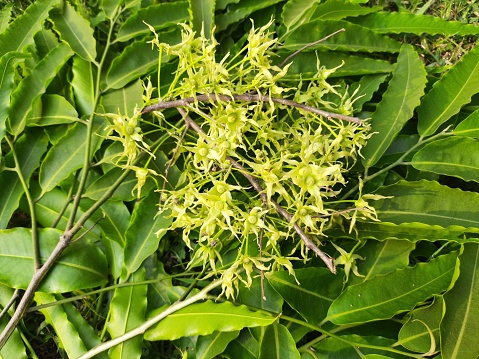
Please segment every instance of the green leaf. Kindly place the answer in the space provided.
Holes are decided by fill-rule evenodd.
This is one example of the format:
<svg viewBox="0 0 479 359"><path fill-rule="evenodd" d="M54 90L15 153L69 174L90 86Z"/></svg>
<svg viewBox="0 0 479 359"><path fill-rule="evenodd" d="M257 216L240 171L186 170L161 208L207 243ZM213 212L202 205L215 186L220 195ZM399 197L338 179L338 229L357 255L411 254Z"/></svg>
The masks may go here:
<svg viewBox="0 0 479 359"><path fill-rule="evenodd" d="M113 339L118 337L133 329L141 324L145 321L145 317L147 302L147 284L139 284L115 289L115 292L110 305L110 311L111 315L107 325L108 331ZM142 344L143 340L142 336L137 336L129 340L114 347L109 353L110 357L117 358L131 359L140 358L142 353ZM140 269L132 275L131 283L145 281L145 269Z"/></svg>
<svg viewBox="0 0 479 359"><path fill-rule="evenodd" d="M4 32L8 26L9 23L11 19L11 12L13 7L13 3L8 3L4 5L0 12L0 34Z"/></svg>
<svg viewBox="0 0 479 359"><path fill-rule="evenodd" d="M340 66L335 72L330 75L330 78L336 77L353 76L381 73L389 73L394 69L394 65L385 60L377 60L366 57L356 56L338 52L328 52L318 51L318 55L314 52L301 52L292 59L292 63L288 70L287 78L293 75L296 79L300 74L302 78L313 77L318 72L317 63L318 57L320 62L320 66L330 69Z"/></svg>
<svg viewBox="0 0 479 359"><path fill-rule="evenodd" d="M230 342L238 337L240 331L233 331L229 332L215 332L212 334L205 336L199 336L196 346L196 358L201 359L211 359L222 353Z"/></svg>
<svg viewBox="0 0 479 359"><path fill-rule="evenodd" d="M259 354L259 344L257 340L252 336L249 330L242 330L237 338L231 342L223 353L227 358L231 359L235 359L239 358L244 359L257 359Z"/></svg>
<svg viewBox="0 0 479 359"><path fill-rule="evenodd" d="M87 350L76 329L69 320L67 315L63 308L63 305L53 305L39 310L45 316L45 321L52 326L62 347L70 358L75 358L80 356L86 352ZM52 294L37 292L35 295L35 300L38 305L54 302L56 301L56 297ZM72 305L70 302L65 305Z"/></svg>
<svg viewBox="0 0 479 359"><path fill-rule="evenodd" d="M332 276L328 269L311 267L312 268L296 269L295 274L299 283L296 282L295 278L285 271L279 271L272 273L267 273L266 277L275 290L284 298L287 303L310 323L317 324L324 319L331 304L341 292L343 284L341 276Z"/></svg>
<svg viewBox="0 0 479 359"><path fill-rule="evenodd" d="M380 241L369 240L357 253L365 259L356 262L359 273L365 276L363 277L359 277L355 276L351 278L352 280L352 284L363 282L375 277L376 275L389 273L395 270L407 268L409 261L409 256L411 252L415 248L415 244L408 241L402 240L388 239L390 240Z"/></svg>
<svg viewBox="0 0 479 359"><path fill-rule="evenodd" d="M430 35L442 34L447 35L461 35L478 34L479 30L477 26L465 24L455 21L448 20L438 17L424 15L420 15L404 12L380 12L371 14L355 19L350 19L350 21L373 30L380 33L410 33L420 35L426 33Z"/></svg>
<svg viewBox="0 0 479 359"><path fill-rule="evenodd" d="M440 256L427 263L420 263L413 267L400 270L376 277L357 285L350 286L334 301L329 309L326 320L338 325L364 322L391 318L398 313L411 310L417 304L436 294L446 290L451 284L457 270L457 251L449 254Z"/></svg>
<svg viewBox="0 0 479 359"><path fill-rule="evenodd" d="M71 84L74 92L76 105L79 110L81 115L85 116L89 116L94 112L95 100L95 75L93 71L92 63L85 60L78 56L74 56L72 69L73 77Z"/></svg>
<svg viewBox="0 0 479 359"><path fill-rule="evenodd" d="M34 43L34 37L35 33L41 30L44 20L48 17L48 13L52 8L54 6L60 3L60 0L37 0L30 5L24 12L23 14L19 16L7 27L5 31L0 32L0 56L12 51L21 52L25 46L30 45Z"/></svg>
<svg viewBox="0 0 479 359"><path fill-rule="evenodd" d="M20 53L15 52L11 52L4 55L0 58L0 125L0 141L2 140L5 134L6 128L5 123L8 116L8 110L10 106L10 96L13 88L14 82L14 64L17 59L26 57Z"/></svg>
<svg viewBox="0 0 479 359"><path fill-rule="evenodd" d="M159 202L159 193L151 191L149 195L142 200L135 208L132 214L130 225L127 230L125 236L126 240L124 256L124 267L126 271L126 278L134 272L141 266L145 259L156 251L160 240L162 236L155 234L162 229L168 228L172 221L170 209L159 213L157 206Z"/></svg>
<svg viewBox="0 0 479 359"><path fill-rule="evenodd" d="M455 136L460 136L479 137L479 110L477 110L472 113L465 119L457 125L453 132Z"/></svg>
<svg viewBox="0 0 479 359"><path fill-rule="evenodd" d="M123 0L102 0L101 2L101 6L105 14L108 19L113 19L121 5L123 4Z"/></svg>
<svg viewBox="0 0 479 359"><path fill-rule="evenodd" d="M424 96L417 110L418 116L418 131L421 136L428 136L434 134L441 124L445 122L452 116L458 113L462 106L471 101L471 97L479 91L479 46L476 46L468 53L462 57L461 61L457 63L434 84L432 89Z"/></svg>
<svg viewBox="0 0 479 359"><path fill-rule="evenodd" d="M140 80L133 83L127 87L123 87L117 90L108 93L102 97L101 102L103 109L106 113L120 114L124 116L133 116L135 108L143 108L143 88Z"/></svg>
<svg viewBox="0 0 479 359"><path fill-rule="evenodd" d="M473 359L479 357L479 344L475 339L474 335L479 329L479 324L477 320L478 313L479 293L479 278L477 274L479 266L479 244L475 243L468 243L464 245L463 253L459 256L460 264L460 274L453 288L444 295L446 310L445 316L441 323L441 347L444 358L453 359L457 358L466 359Z"/></svg>
<svg viewBox="0 0 479 359"><path fill-rule="evenodd" d="M83 167L86 148L87 126L82 123L76 123L66 134L61 140L50 149L41 165L39 177L39 182L44 194L52 189L76 170ZM102 132L105 126L106 120L102 118L97 118L97 120L93 125L93 133L90 154L91 157L95 150L100 144L103 137L94 134Z"/></svg>
<svg viewBox="0 0 479 359"><path fill-rule="evenodd" d="M314 20L300 26L291 33L286 39L283 46L288 50L295 51L300 49L343 28L346 30L333 36L326 40L308 48L304 51L311 51L315 49L341 50L367 52L390 52L395 53L400 50L400 44L391 39L378 34L366 28L340 20Z"/></svg>
<svg viewBox="0 0 479 359"><path fill-rule="evenodd" d="M460 178L466 181L479 181L479 159L475 156L471 156L471 153L477 153L479 150L479 141L466 137L451 137L444 139L435 141L428 144L415 154L411 163L417 169L423 171L428 171L436 173Z"/></svg>
<svg viewBox="0 0 479 359"><path fill-rule="evenodd" d="M145 23L146 23L158 30L164 29L185 21L189 19L188 2L184 1L177 1L173 3L163 3L149 6L136 12L126 20L120 28L117 35L117 41L123 42L138 36L142 36L151 34L151 32Z"/></svg>
<svg viewBox="0 0 479 359"><path fill-rule="evenodd" d="M159 63L159 53L157 48L153 46L145 40L140 40L134 42L125 48L119 56L114 59L107 73L106 81L109 88L121 88L133 81L153 71L158 69ZM181 30L179 26L170 31L164 32L159 32L158 37L159 41L171 45L175 45L181 42ZM164 54L161 60L164 62L168 61L169 57Z"/></svg>
<svg viewBox="0 0 479 359"><path fill-rule="evenodd" d="M85 19L70 5L68 1L63 1L63 9L57 8L50 14L54 24L54 28L60 35L63 41L67 42L75 53L83 59L87 61L94 62L96 58L96 42L93 34L93 30L90 26L89 22Z"/></svg>
<svg viewBox="0 0 479 359"><path fill-rule="evenodd" d="M237 302L246 305L251 308L255 308L265 310L274 313L281 313L284 300L279 293L275 291L268 281L263 281L263 285L260 277L252 277L252 283L249 288L245 287L244 285L240 285L238 293ZM263 292L267 299L263 300Z"/></svg>
<svg viewBox="0 0 479 359"><path fill-rule="evenodd" d="M375 75L371 75L363 76L357 84L357 86L351 86L349 92L352 93L357 89L359 90L353 98L357 99L354 103L354 107L356 111L361 110L363 105L371 100L374 94L379 88L379 87L385 80L388 75L384 74L379 74Z"/></svg>
<svg viewBox="0 0 479 359"><path fill-rule="evenodd" d="M16 143L14 147L20 164L20 168L24 178L28 182L34 171L39 167L41 158L47 149L48 138L43 130L39 129L29 129L20 138ZM0 229L6 228L14 211L18 208L20 199L25 192L16 172L9 171L2 171L0 174L0 187L2 191L0 198ZM9 167L14 167L14 162L11 152L5 158L5 164Z"/></svg>
<svg viewBox="0 0 479 359"><path fill-rule="evenodd" d="M105 256L97 246L84 239L80 241L73 242L63 253L54 267L40 284L39 291L50 293L59 293L95 287L106 283L108 274ZM0 273L0 282L12 288L26 289L32 278L34 271L32 251L32 238L31 231L27 228L16 228L5 230L0 230L0 265L3 269ZM40 254L42 262L46 260L59 241L62 231L50 228L40 228L39 232Z"/></svg>
<svg viewBox="0 0 479 359"><path fill-rule="evenodd" d="M318 5L315 11L311 17L311 20L323 19L332 20L338 20L343 19L347 17L355 17L379 11L383 8L379 6L366 7L346 1L342 0L329 0Z"/></svg>
<svg viewBox="0 0 479 359"><path fill-rule="evenodd" d="M308 22L320 2L319 0L289 0L283 7L281 15L284 25L288 31L295 28L303 23Z"/></svg>
<svg viewBox="0 0 479 359"><path fill-rule="evenodd" d="M280 0L242 0L230 6L227 12L216 16L216 31L219 32L226 29L228 26L238 22L248 17L254 12L265 8L276 3L280 2Z"/></svg>
<svg viewBox="0 0 479 359"><path fill-rule="evenodd" d="M9 122L7 122L7 128L10 133L18 136L24 129L28 116L32 109L32 103L45 92L48 85L59 71L67 60L71 57L73 53L68 45L62 43L51 51L35 66L30 74L22 80L18 86L12 94L11 106L9 110Z"/></svg>
<svg viewBox="0 0 479 359"><path fill-rule="evenodd" d="M78 121L78 114L73 106L62 96L52 94L54 95L45 95L41 97L42 105L42 111L40 116L30 116L27 122L27 125L32 126L45 126L68 123Z"/></svg>
<svg viewBox="0 0 479 359"><path fill-rule="evenodd" d="M260 347L260 359L300 359L300 354L292 337L287 328L276 321L267 327Z"/></svg>
<svg viewBox="0 0 479 359"><path fill-rule="evenodd" d="M189 7L190 17L192 25L192 29L199 35L204 28L204 34L207 39L211 39L213 34L214 20L215 16L214 16L216 0L189 0Z"/></svg>
<svg viewBox="0 0 479 359"><path fill-rule="evenodd" d="M403 45L399 54L396 67L393 71L393 76L386 91L372 116L371 123L373 135L368 141L367 145L362 149L363 163L366 168L373 166L382 156L408 120L412 117L415 107L419 105L421 96L424 94L424 89L426 82L426 74L424 67L418 55L410 45Z"/></svg>
<svg viewBox="0 0 479 359"><path fill-rule="evenodd" d="M104 236L105 236L110 240L117 242L123 249L126 241L125 236L128 226L130 222L130 213L128 209L124 203L119 201L107 201L102 205L101 209L104 219L97 224L101 227Z"/></svg>
<svg viewBox="0 0 479 359"><path fill-rule="evenodd" d="M422 181L410 182L401 181L396 184L381 188L377 193L386 196L391 196L393 197L376 201L374 205L380 220L384 222L391 222L397 224L412 222L418 222L431 225L438 225L442 227L459 226L467 228L472 227L475 229L479 228L479 193L467 192L457 189L453 189L433 181L420 180Z"/></svg>
<svg viewBox="0 0 479 359"><path fill-rule="evenodd" d="M0 359L7 359L11 358L20 359L28 359L26 352L26 348L18 329L15 329L10 337L6 343L0 351ZM8 315L5 315L0 322L0 332L4 332L3 331L7 323ZM0 285L0 292L7 293L8 287ZM1 303L5 305L7 302Z"/></svg>
<svg viewBox="0 0 479 359"><path fill-rule="evenodd" d="M440 338L439 331L439 326L445 312L444 300L439 295L430 306L418 308L409 313L407 321L403 326L399 332L397 345L400 345L410 350L423 353L428 352L431 348L431 333L433 334L435 349L439 349Z"/></svg>
<svg viewBox="0 0 479 359"><path fill-rule="evenodd" d="M209 300L202 303L196 303L171 314L154 326L149 329L145 334L145 339L150 341L159 340L172 340L186 336L205 335L211 334L215 331L235 331L247 327L265 326L274 322L277 318L266 312L262 311L253 311L243 305L237 306L229 302L216 303ZM150 317L160 313L165 308L161 308L150 313Z"/></svg>
<svg viewBox="0 0 479 359"><path fill-rule="evenodd" d="M394 340L378 336L361 336L354 334L350 335L341 335L341 340L331 337L321 341L313 346L316 357L315 359L356 359L373 358L377 359L388 358L405 358L403 357L385 350L384 351L373 348L368 348L368 346L383 347L387 348L392 346L394 344ZM382 354L387 355L389 356L383 356Z"/></svg>

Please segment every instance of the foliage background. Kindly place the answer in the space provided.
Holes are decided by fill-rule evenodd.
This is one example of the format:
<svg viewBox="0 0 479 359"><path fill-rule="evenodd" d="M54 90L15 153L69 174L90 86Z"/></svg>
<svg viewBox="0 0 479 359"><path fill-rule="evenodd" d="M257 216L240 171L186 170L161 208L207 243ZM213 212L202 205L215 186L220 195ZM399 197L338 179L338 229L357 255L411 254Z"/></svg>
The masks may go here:
<svg viewBox="0 0 479 359"><path fill-rule="evenodd" d="M15 300L30 286L35 294L33 303L0 352L2 358L66 357L303 358L383 358L412 357L477 358L476 320L479 297L477 282L479 214L477 136L479 126L477 26L470 25L477 17L476 3L366 3L362 1L242 0L151 2L106 0L84 4L78 1L39 0L30 4L3 3L0 15L0 128L2 155L0 178L0 302L3 309L1 328L23 307ZM163 111L163 124L147 113L140 122L142 138L157 157L149 157L142 147L135 147L131 163L111 161L125 150L113 139L105 137L119 109L122 118L134 118L135 107L149 105L141 79L167 94L177 65L176 57L160 53L147 42L156 39L144 22L154 27L160 41L173 45L181 41L179 22L189 22L199 35L203 23L206 37L213 33L218 42L217 57L240 53L253 23L256 28L266 25L272 17L276 20L269 30L279 38L270 61L277 65L295 51L344 27L345 31L296 54L281 84L296 88L318 80L317 57L325 70L338 67L326 80L341 96L326 93L316 105L327 111L342 112L341 99L354 99L352 114L369 121L373 135L361 151L363 157L344 175L346 184L328 206L332 225L325 229L321 249L336 259L338 273L334 276L317 257L289 262L295 276L290 275L288 265L264 276L258 264L249 289L240 280L235 297L220 297L222 276L206 276L211 264L187 265L196 254L182 240L181 230L167 232L162 238L153 234L171 227L171 218L158 214L159 193L166 170L171 184L189 169L185 160L168 167L181 134L182 117L173 109ZM364 206L370 192L384 197L365 205L374 207L380 223L350 208ZM239 250L225 248L213 265L226 267ZM280 245L281 255L287 257L300 241L294 236ZM138 196L139 168L150 169ZM34 273L47 275L36 289ZM354 231L347 231L354 218Z"/></svg>

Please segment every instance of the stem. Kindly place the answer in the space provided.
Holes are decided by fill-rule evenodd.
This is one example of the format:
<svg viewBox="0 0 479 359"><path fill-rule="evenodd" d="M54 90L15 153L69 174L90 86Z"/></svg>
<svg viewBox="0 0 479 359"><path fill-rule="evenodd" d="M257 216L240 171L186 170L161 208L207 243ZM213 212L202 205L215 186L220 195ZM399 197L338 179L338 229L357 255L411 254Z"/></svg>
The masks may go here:
<svg viewBox="0 0 479 359"><path fill-rule="evenodd" d="M343 115L325 111L303 104L290 100L272 97L261 94L253 93L255 94L243 94L230 96L226 95L206 94L197 95L194 97L190 97L178 100L160 102L154 105L148 106L143 109L142 114L149 113L155 111L172 108L189 107L190 103L201 102L237 101L256 102L268 102L270 101L287 106L296 108L328 118L334 118L359 124L363 124L361 118Z"/></svg>
<svg viewBox="0 0 479 359"><path fill-rule="evenodd" d="M176 302L165 310L157 315L146 321L141 325L134 329L124 334L105 343L99 345L77 359L88 359L113 347L135 337L136 336L144 334L148 329L162 320L171 314L194 303L207 298L207 294L213 289L221 285L222 281L220 280L216 280L191 297L183 301Z"/></svg>
<svg viewBox="0 0 479 359"><path fill-rule="evenodd" d="M11 150L12 156L14 160L15 166L15 170L17 174L22 186L29 206L31 221L32 246L34 265L34 270L38 270L41 266L39 243L38 233L37 226L36 214L34 202L29 190L28 185L24 177L21 169L21 165L19 161L15 150L13 144L7 135L5 138Z"/></svg>

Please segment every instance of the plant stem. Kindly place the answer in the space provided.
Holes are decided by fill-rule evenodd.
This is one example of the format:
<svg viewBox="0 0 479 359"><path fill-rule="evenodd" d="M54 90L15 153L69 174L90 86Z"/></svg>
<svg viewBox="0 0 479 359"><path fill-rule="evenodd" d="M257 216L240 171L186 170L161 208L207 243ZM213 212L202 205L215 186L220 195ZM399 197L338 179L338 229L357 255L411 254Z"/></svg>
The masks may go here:
<svg viewBox="0 0 479 359"><path fill-rule="evenodd" d="M144 334L148 329L162 320L171 314L194 303L207 298L207 294L213 289L221 285L222 281L219 279L214 281L200 291L198 293L183 301L178 301L173 304L162 312L146 321L141 325L134 329L124 334L105 343L99 345L77 359L88 359L113 347L135 337L136 336Z"/></svg>
<svg viewBox="0 0 479 359"><path fill-rule="evenodd" d="M325 111L303 104L290 100L272 97L261 94L253 93L255 94L243 94L230 96L226 95L207 94L197 95L194 97L190 97L178 100L160 102L157 104L145 107L142 112L142 114L165 109L172 108L189 107L190 103L201 102L235 101L258 102L268 102L270 101L287 106L296 108L328 118L333 118L351 122L358 124L362 124L362 120L360 118L343 115Z"/></svg>

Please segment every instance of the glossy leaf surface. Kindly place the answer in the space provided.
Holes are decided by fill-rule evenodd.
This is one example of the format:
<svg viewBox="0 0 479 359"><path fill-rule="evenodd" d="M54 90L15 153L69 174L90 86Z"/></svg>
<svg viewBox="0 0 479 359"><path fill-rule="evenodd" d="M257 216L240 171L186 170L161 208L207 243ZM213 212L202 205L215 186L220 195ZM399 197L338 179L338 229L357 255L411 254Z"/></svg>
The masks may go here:
<svg viewBox="0 0 479 359"><path fill-rule="evenodd" d="M261 343L259 359L300 359L300 354L296 347L294 340L287 328L275 321L272 325L267 326Z"/></svg>
<svg viewBox="0 0 479 359"><path fill-rule="evenodd" d="M233 331L229 332L215 332L212 334L205 336L199 336L196 346L196 358L203 359L211 359L222 353L228 344L233 340L238 337L240 331Z"/></svg>
<svg viewBox="0 0 479 359"><path fill-rule="evenodd" d="M78 114L75 109L64 97L57 95L45 95L41 97L42 105L42 111L40 116L30 116L27 123L28 125L45 126L68 123L74 122L78 120Z"/></svg>

